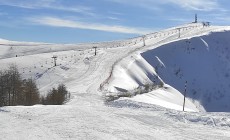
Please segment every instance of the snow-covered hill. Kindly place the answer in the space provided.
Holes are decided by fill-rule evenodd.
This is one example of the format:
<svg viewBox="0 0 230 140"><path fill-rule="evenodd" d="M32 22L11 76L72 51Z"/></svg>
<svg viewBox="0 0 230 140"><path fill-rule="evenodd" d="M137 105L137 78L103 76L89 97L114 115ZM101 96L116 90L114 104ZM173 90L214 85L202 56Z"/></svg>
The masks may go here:
<svg viewBox="0 0 230 140"><path fill-rule="evenodd" d="M120 41L84 44L58 44L17 42L4 40L0 40L0 59L1 69L7 68L10 63L18 65L19 70L24 78L32 78L36 80L41 94L46 94L47 91L61 83L65 84L72 95L72 100L65 105L59 106L49 106L37 105L29 107L18 106L14 107L4 107L0 108L0 129L5 128L0 131L1 139L7 140L18 139L112 139L230 139L230 126L229 113L204 113L197 112L203 110L212 111L205 106L213 106L215 102L210 102L200 99L206 99L204 95L208 95L209 92L202 92L209 88L209 91L213 90L212 84L217 82L206 81L202 78L207 78L212 80L218 77L223 81L223 87L219 82L216 89L227 90L228 79L221 73L227 71L227 53L226 49L228 40L229 27L219 27L213 26L203 28L202 24L197 24L188 24L153 33L145 36L144 40L140 37ZM145 85L153 82L157 84L165 83L164 86L148 93L136 96L132 98L121 98L117 100L105 103L104 96L108 94L116 94L120 92L134 91L137 87ZM183 93L185 80L188 81L188 95L185 110L194 112L181 112L182 108ZM199 74L217 74L214 78L197 76ZM216 110L221 107L221 101L227 101L227 99L219 98ZM57 56L57 66L54 67L52 56ZM95 57L93 47L98 47L96 56ZM218 69L210 69L218 65ZM186 41L191 43L186 46ZM196 90L196 95L191 91ZM227 92L223 92L226 98ZM210 59L215 62L208 61ZM193 81L195 76L196 81Z"/></svg>
<svg viewBox="0 0 230 140"><path fill-rule="evenodd" d="M230 101L229 103L230 95L229 93L230 89L229 69L230 61L230 47L229 43L230 35L229 27L205 27L207 28L196 29L191 32L186 34L178 40L176 37L174 42L170 42L168 38L162 44L153 45L150 43L142 49L132 54L125 58L116 65L110 79L107 82L106 89L110 94L116 92L120 94L125 91L125 92L150 84L159 84L159 82L163 82L180 91L181 94L184 94L186 80L187 82L187 105L190 110L211 111L230 112ZM136 101L145 102L159 105L155 98L165 92L154 91L151 93L140 95L131 99ZM172 108L172 107L171 102L175 105L180 105L177 107L173 107L175 109L181 110L181 106L183 103L183 96L177 96L173 99L169 98L167 107ZM145 98L149 94L148 100ZM164 107L166 103L161 103ZM157 100L161 100L161 98L157 98ZM176 95L175 91L174 95Z"/></svg>
<svg viewBox="0 0 230 140"><path fill-rule="evenodd" d="M185 39L161 46L161 47L141 53L141 56L152 66L157 70L158 75L162 78L164 82L172 86L178 90L182 93L184 92L184 85L186 80L188 82L187 87L187 97L196 102L197 102L204 107L205 110L214 112L218 111L223 112L230 112L230 57L230 31L223 31L219 32L211 32L207 35L196 37L189 38ZM159 62L159 58L161 61L165 65L161 66L161 62Z"/></svg>

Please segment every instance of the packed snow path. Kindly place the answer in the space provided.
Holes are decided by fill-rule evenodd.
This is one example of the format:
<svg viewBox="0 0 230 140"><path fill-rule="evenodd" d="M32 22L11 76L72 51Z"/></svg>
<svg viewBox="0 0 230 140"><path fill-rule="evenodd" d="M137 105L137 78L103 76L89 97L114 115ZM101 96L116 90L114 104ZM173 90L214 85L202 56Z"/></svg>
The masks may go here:
<svg viewBox="0 0 230 140"><path fill-rule="evenodd" d="M109 48L103 47L98 49L98 55L94 56L92 51L88 48L82 51L73 51L70 49L64 52L52 50L48 52L42 49L32 51L25 55L20 57L5 58L9 55L3 55L4 59L0 59L1 67L7 67L8 63L16 63L19 67L20 71L24 72L23 76L36 78L41 92L45 94L46 91L60 83L65 83L74 97L66 105L58 106L48 106L38 105L30 107L24 107L20 106L14 107L6 107L0 108L0 139L7 140L21 139L25 140L36 139L48 140L57 139L135 139L155 139L159 140L172 139L226 139L230 139L230 122L228 113L185 113L178 111L171 110L147 104L126 100L116 101L105 104L103 98L102 94L99 89L101 84L105 81L110 74L113 65L120 60L130 54L138 50L142 47L142 40L133 46L125 46L114 48ZM154 39L151 41L146 40L147 46L151 44L166 43L170 42L177 38L178 34L173 34L164 38ZM52 64L49 60L54 54L60 57L57 67L52 67ZM199 29L194 29L193 34L200 33ZM188 37L192 35L185 31L183 35ZM70 58L75 53L77 59ZM22 56L24 51L21 51ZM38 64L35 67L34 63Z"/></svg>

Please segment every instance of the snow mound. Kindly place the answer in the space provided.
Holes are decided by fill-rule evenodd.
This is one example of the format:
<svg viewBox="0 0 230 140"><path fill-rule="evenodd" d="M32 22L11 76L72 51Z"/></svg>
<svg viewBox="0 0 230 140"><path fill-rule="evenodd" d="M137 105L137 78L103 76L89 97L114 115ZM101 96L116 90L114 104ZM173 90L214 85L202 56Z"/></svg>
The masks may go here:
<svg viewBox="0 0 230 140"><path fill-rule="evenodd" d="M109 82L110 83L107 88L108 91L113 92L119 92L118 88L116 87L119 87L119 89L127 90L131 90L138 87L140 85L144 85L148 83L155 81L153 80L158 80L154 69L148 62L143 59L140 55L136 54L122 60L119 64L120 65L116 65L113 71L113 74Z"/></svg>
<svg viewBox="0 0 230 140"><path fill-rule="evenodd" d="M149 104L153 104L165 107L171 109L173 109L181 111L183 110L182 105L183 105L183 101L184 97L183 96L180 92L166 84L164 87L165 88L160 88L148 93L142 95L138 95L130 99L131 100L139 102L141 102ZM195 112L199 111L196 107L190 100L186 100L185 107L184 111L190 111Z"/></svg>
<svg viewBox="0 0 230 140"><path fill-rule="evenodd" d="M189 124L187 123L194 124L200 124L215 127L224 127L228 128L230 127L230 123L229 114L213 113L207 113L203 114L203 113L198 114L194 113L186 113L170 112L171 113L166 113L166 116L168 116L168 118L172 119L177 122L183 122Z"/></svg>

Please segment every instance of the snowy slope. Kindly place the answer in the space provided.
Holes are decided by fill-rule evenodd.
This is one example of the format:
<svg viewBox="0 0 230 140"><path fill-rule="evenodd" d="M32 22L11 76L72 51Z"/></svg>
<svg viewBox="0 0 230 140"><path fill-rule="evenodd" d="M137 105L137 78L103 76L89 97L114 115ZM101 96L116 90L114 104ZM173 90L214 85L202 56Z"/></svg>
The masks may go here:
<svg viewBox="0 0 230 140"><path fill-rule="evenodd" d="M183 96L180 92L168 85L165 85L164 88L160 88L155 90L148 93L146 93L142 95L138 95L130 99L133 101L145 103L149 104L153 104L167 108L172 109L179 110L179 111L183 110L182 104L183 106L183 101L184 97ZM185 102L187 103L186 104L184 110L187 111L192 112L196 112L200 110L191 102L189 100ZM119 99L122 100L127 100L127 98L123 98L125 99ZM128 100L130 100L129 98Z"/></svg>
<svg viewBox="0 0 230 140"><path fill-rule="evenodd" d="M229 31L223 32L217 32L211 33L207 35L182 40L168 44L162 46L156 49L147 51L141 54L146 61L153 67L158 67L158 72L159 75L163 80L165 82L177 89L183 93L184 91L184 84L186 80L188 84L187 96L191 99L199 103L203 106L206 111L219 111L230 112L230 93L229 95L230 87L229 71L230 69L230 41L229 43L230 35ZM165 67L159 67L157 66L159 63L158 59L154 58L153 56L159 57L163 63L164 63Z"/></svg>
<svg viewBox="0 0 230 140"><path fill-rule="evenodd" d="M230 102L229 104L230 95L228 91L230 91L229 80L229 68L230 50L229 43L230 36L229 27L221 28L223 27L209 27L207 28L201 28L197 31L196 29L179 39L175 37L175 41L165 44L170 39L166 38L166 41L161 44L153 45L149 44L140 51L132 54L125 58L116 65L110 79L108 80L106 90L109 92L116 92L129 91L147 84L157 84L161 81L168 84L178 90L183 94L185 89L185 82L188 81L187 90L188 104L194 103L196 107L201 111L223 111L230 112ZM176 103L179 99L182 106L183 102L183 97L176 96L178 97L171 101L171 103ZM142 102L147 102L144 97ZM195 107L189 106L187 107L191 109ZM133 97L135 98L130 100L136 100L137 97ZM153 104L160 104L152 101ZM197 34L201 34L201 36L197 36ZM122 91L116 90L118 89L122 89ZM147 95L139 95L143 97ZM178 107L173 108L178 110ZM166 106L163 103L162 106Z"/></svg>
<svg viewBox="0 0 230 140"><path fill-rule="evenodd" d="M41 94L46 94L47 91L60 83L64 83L70 91L72 95L72 100L65 105L59 106L49 106L37 105L29 107L20 106L12 107L4 107L0 108L0 139L9 140L14 140L18 139L27 140L35 140L40 139L44 140L61 139L156 139L162 140L169 139L230 139L230 126L229 113L216 113L184 112L172 110L181 108L181 102L182 94L163 77L160 73L156 73L155 69L148 59L145 59L144 54L171 43L186 38L190 38L207 34L211 31L226 29L226 27L218 27L202 28L202 24L188 24L182 26L181 34L181 38L178 38L178 27L173 28L147 35L146 36L146 45L144 48L142 37L135 38L122 41L82 44L60 44L32 43L8 41L4 43L2 42L0 48L0 59L1 69L8 67L9 63L13 63L17 64L21 73L24 78L32 77L36 80ZM162 81L171 85L143 95L139 95L133 98L123 98L107 103L104 102L104 94L110 92L118 92L117 89L122 89L131 90L142 84L153 82L157 74L159 82ZM198 111L193 102L188 100L186 107L186 111ZM157 61L163 68L167 68L167 64L159 55ZM59 66L53 67L52 55L58 56L57 65ZM94 56L93 46L98 46L98 54ZM156 101L158 105L151 105Z"/></svg>

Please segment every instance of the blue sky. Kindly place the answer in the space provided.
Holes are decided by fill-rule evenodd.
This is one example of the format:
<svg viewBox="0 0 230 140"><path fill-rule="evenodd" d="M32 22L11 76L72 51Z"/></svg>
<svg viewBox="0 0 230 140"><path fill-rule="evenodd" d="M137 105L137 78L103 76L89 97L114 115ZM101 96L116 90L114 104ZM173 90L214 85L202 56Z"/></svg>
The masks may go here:
<svg viewBox="0 0 230 140"><path fill-rule="evenodd" d="M44 42L57 43L73 43L105 41L117 40L129 38L156 31L166 28L191 22L194 20L194 14L198 13L198 21L209 21L215 25L229 25L230 21L229 0L0 0L0 38L11 40L22 41Z"/></svg>

